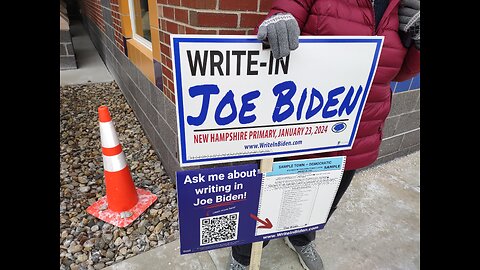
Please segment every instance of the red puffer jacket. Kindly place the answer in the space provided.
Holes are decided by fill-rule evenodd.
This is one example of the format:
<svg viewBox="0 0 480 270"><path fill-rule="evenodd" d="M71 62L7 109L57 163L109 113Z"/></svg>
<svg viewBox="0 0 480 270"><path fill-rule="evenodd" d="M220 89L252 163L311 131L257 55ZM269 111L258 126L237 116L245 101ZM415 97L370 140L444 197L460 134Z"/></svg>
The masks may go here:
<svg viewBox="0 0 480 270"><path fill-rule="evenodd" d="M343 155L347 156L345 169L349 170L361 168L370 165L377 159L382 138L382 129L391 107L391 98L390 81L401 81L411 78L420 71L420 51L413 46L408 49L402 45L398 32L399 25L398 10L400 0L391 0L376 30L375 27L374 11L370 0L274 0L270 11L267 17L280 13L289 12L295 17L301 30L301 35L356 35L371 36L376 35L385 36L383 46L376 73L369 95L367 99L353 146L351 150L298 156L289 159L309 158L318 157Z"/></svg>

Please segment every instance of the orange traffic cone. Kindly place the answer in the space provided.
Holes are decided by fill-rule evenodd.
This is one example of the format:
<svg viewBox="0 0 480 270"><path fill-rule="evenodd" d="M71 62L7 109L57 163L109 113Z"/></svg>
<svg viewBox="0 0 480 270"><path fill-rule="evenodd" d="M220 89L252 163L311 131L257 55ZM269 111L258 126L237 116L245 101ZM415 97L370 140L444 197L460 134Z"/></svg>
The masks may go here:
<svg viewBox="0 0 480 270"><path fill-rule="evenodd" d="M156 195L144 189L135 188L133 180L118 138L107 106L100 106L98 109L103 160L106 191L106 195L86 209L88 213L104 221L119 227L124 227L128 225L132 222L142 213L157 199Z"/></svg>

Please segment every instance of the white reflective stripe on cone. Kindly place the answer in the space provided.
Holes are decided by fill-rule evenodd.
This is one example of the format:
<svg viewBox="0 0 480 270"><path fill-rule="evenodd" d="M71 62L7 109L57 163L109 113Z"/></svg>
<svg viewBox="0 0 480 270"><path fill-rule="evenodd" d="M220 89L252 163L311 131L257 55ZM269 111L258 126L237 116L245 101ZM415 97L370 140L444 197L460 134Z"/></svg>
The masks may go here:
<svg viewBox="0 0 480 270"><path fill-rule="evenodd" d="M127 166L125 156L123 152L119 154L114 156L107 156L103 155L103 158L104 170L111 172L116 172L121 170Z"/></svg>
<svg viewBox="0 0 480 270"><path fill-rule="evenodd" d="M111 148L117 146L119 143L119 141L112 121L108 122L100 122L101 146L107 148Z"/></svg>

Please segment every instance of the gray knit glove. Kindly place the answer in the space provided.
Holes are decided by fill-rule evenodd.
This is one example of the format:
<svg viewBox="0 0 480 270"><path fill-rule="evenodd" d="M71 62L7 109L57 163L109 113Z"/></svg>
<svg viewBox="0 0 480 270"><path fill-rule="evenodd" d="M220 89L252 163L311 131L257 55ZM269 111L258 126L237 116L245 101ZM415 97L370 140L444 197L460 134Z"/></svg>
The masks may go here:
<svg viewBox="0 0 480 270"><path fill-rule="evenodd" d="M287 56L290 52L290 50L295 50L299 45L299 40L300 30L297 22L295 18L289 13L279 13L263 21L258 30L257 39L261 40L270 46L273 54L273 57L277 59Z"/></svg>
<svg viewBox="0 0 480 270"><path fill-rule="evenodd" d="M408 35L404 34L405 38L402 38L403 43L407 48L410 42L409 39L413 40L417 49L420 50L420 0L402 0L399 9L399 29Z"/></svg>

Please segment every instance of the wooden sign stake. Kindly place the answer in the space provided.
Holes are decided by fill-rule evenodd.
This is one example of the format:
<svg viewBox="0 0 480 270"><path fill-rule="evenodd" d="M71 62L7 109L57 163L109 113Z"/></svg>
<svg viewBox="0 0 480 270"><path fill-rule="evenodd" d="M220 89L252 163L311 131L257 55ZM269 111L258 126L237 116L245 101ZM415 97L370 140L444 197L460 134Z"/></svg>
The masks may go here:
<svg viewBox="0 0 480 270"><path fill-rule="evenodd" d="M251 255L250 264L249 270L259 270L260 268L261 257L263 248L263 241L258 241L260 242L256 242L252 243ZM270 158L266 159L262 159L260 162L260 169L261 173L265 173L273 171L272 170L273 162L273 158Z"/></svg>

